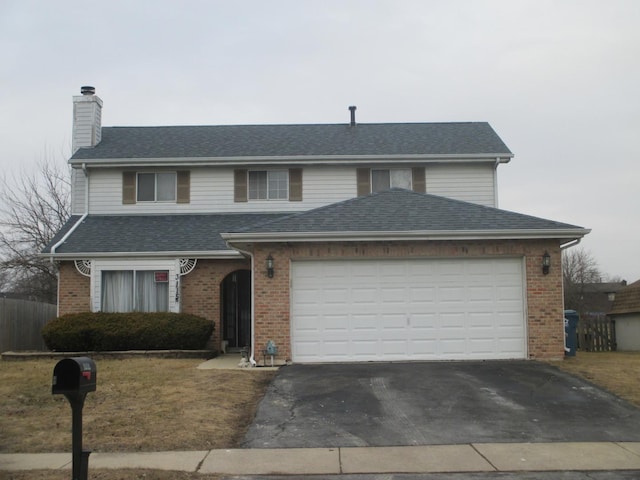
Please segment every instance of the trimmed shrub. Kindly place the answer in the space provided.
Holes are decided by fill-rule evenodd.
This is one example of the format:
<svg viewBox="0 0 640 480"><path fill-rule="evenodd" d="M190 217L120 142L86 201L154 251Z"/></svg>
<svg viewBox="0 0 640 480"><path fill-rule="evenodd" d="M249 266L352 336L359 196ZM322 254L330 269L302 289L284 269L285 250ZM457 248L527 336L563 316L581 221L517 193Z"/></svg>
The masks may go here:
<svg viewBox="0 0 640 480"><path fill-rule="evenodd" d="M144 313L140 312L124 313L87 312L61 316L48 323L42 330L43 339L48 348L53 351L115 351L138 350L169 350L176 349L183 350L204 349L213 331L213 322L199 316L166 312Z"/></svg>

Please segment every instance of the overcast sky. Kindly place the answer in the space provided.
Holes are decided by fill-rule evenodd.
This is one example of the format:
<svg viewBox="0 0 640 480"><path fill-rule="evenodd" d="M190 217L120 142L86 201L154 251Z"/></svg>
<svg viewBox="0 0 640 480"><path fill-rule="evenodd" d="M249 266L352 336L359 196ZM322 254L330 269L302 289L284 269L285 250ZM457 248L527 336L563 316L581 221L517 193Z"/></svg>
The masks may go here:
<svg viewBox="0 0 640 480"><path fill-rule="evenodd" d="M349 121L348 105L357 105L357 122L488 121L516 156L498 170L500 208L592 228L580 245L593 254L603 273L633 281L640 279L640 0L539 0L353 1L347 0L293 1L140 1L0 0L0 167L6 175L27 171L45 156L67 160L71 141L72 99L83 85L94 85L103 101L103 125L259 124L264 123L340 123Z"/></svg>

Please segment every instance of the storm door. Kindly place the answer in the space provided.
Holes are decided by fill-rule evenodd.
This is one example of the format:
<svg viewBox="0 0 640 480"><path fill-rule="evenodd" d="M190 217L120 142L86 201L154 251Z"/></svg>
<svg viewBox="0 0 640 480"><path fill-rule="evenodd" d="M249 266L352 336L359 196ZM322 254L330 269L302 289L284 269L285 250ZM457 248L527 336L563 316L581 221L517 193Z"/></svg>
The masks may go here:
<svg viewBox="0 0 640 480"><path fill-rule="evenodd" d="M227 341L227 349L236 349L250 346L251 340L251 275L249 270L238 270L231 273L225 277L222 283L221 293L223 339Z"/></svg>

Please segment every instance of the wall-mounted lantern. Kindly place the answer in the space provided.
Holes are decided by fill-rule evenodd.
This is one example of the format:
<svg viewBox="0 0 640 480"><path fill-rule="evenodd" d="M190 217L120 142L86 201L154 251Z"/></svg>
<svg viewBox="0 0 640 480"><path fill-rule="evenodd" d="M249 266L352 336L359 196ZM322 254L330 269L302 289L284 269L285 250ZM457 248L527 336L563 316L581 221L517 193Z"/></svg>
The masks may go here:
<svg viewBox="0 0 640 480"><path fill-rule="evenodd" d="M269 278L273 278L274 274L274 260L271 254L269 254L269 255L266 259L266 267L267 275Z"/></svg>
<svg viewBox="0 0 640 480"><path fill-rule="evenodd" d="M548 275L550 268L551 258L548 252L545 251L542 258L542 271L544 275Z"/></svg>

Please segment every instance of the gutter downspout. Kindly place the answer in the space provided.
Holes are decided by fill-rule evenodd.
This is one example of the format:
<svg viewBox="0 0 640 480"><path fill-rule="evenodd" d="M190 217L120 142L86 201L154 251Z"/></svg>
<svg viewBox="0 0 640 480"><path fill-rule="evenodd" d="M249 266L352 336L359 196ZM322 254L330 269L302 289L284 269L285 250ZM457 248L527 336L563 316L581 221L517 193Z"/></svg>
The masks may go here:
<svg viewBox="0 0 640 480"><path fill-rule="evenodd" d="M574 246L579 244L581 242L581 238L577 238L579 239L575 239L563 245L561 245L560 249L563 250Z"/></svg>
<svg viewBox="0 0 640 480"><path fill-rule="evenodd" d="M501 162L499 157L497 157L495 161L494 170L494 176L494 206L495 208L499 208L498 201L498 180L497 169Z"/></svg>
<svg viewBox="0 0 640 480"><path fill-rule="evenodd" d="M566 249L577 245L581 242L581 238L577 238L565 244L560 246L561 252ZM561 283L562 291L561 290L563 302L563 311L567 308L564 302L565 296L564 274L563 267L563 263L561 260L561 272L563 280ZM565 353L571 350L567 348L565 340ZM565 335L566 337L566 332Z"/></svg>
<svg viewBox="0 0 640 480"><path fill-rule="evenodd" d="M255 303L254 299L255 283L254 279L255 271L255 261L253 253L246 251L234 246L232 246L227 242L225 242L229 247L243 254L248 256L251 260L251 351L249 360L251 367L255 367L257 363L255 359Z"/></svg>
<svg viewBox="0 0 640 480"><path fill-rule="evenodd" d="M86 218L89 212L89 173L85 163L82 164L82 169L85 176L85 213L81 217L65 234L60 241L58 241L55 245L51 247L50 256L50 260L53 264L56 249L60 247L69 237Z"/></svg>

